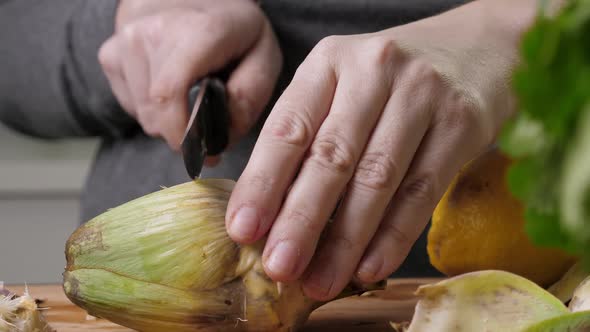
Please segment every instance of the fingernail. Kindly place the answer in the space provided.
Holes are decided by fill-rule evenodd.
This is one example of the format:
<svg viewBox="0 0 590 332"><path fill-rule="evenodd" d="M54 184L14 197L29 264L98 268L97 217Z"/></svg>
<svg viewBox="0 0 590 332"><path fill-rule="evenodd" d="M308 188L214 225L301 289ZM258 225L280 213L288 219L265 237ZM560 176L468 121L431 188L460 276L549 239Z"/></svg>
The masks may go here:
<svg viewBox="0 0 590 332"><path fill-rule="evenodd" d="M383 260L379 257L374 255L368 257L363 260L360 266L357 271L357 275L362 281L369 282L373 282L376 276L380 271L383 264Z"/></svg>
<svg viewBox="0 0 590 332"><path fill-rule="evenodd" d="M295 271L297 261L299 258L299 251L292 241L285 240L280 242L272 249L271 253L266 261L266 266L268 270L272 271L272 273L278 276L282 276L286 277L293 274Z"/></svg>
<svg viewBox="0 0 590 332"><path fill-rule="evenodd" d="M334 276L331 271L325 270L327 271L321 271L319 272L315 271L308 275L304 280L304 287L308 296L314 297L318 300L325 300L329 294L333 286L334 282Z"/></svg>
<svg viewBox="0 0 590 332"><path fill-rule="evenodd" d="M244 241L248 241L253 239L256 235L258 230L260 218L256 209L248 206L243 206L245 207L240 208L233 218L230 225L230 231L232 235Z"/></svg>

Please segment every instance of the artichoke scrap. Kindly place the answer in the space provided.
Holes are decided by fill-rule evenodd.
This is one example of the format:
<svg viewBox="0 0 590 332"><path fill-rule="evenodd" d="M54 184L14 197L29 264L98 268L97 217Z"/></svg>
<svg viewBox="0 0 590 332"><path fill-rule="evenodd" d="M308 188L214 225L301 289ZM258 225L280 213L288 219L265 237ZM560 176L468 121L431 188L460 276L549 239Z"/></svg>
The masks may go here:
<svg viewBox="0 0 590 332"><path fill-rule="evenodd" d="M163 189L109 210L93 219L75 231L66 243L67 266L64 274L63 287L67 298L90 314L139 331L278 331L295 331L306 321L312 311L323 304L315 302L304 296L299 283L275 283L265 275L261 261L263 241L250 246L239 246L227 235L224 222L227 204L234 182L229 180L198 180ZM382 282L365 288L350 285L339 297L344 297L384 287Z"/></svg>
<svg viewBox="0 0 590 332"><path fill-rule="evenodd" d="M574 293L579 285L585 280L588 275L588 273L581 262L577 262L556 282L547 289L552 295L556 297L561 301L565 303L570 301Z"/></svg>
<svg viewBox="0 0 590 332"><path fill-rule="evenodd" d="M409 324L391 324L395 330L408 332L453 331L521 332L559 332L590 331L590 278L585 279L575 290L572 296L563 296L567 298L572 298L569 307L549 292L530 280L509 272L497 270L484 270L465 274L433 284L421 286L416 293L420 298L416 306L414 317Z"/></svg>
<svg viewBox="0 0 590 332"><path fill-rule="evenodd" d="M0 332L52 332L54 331L48 324L40 311L41 311L36 302L27 291L21 296L12 293L5 289L2 282L0 282Z"/></svg>

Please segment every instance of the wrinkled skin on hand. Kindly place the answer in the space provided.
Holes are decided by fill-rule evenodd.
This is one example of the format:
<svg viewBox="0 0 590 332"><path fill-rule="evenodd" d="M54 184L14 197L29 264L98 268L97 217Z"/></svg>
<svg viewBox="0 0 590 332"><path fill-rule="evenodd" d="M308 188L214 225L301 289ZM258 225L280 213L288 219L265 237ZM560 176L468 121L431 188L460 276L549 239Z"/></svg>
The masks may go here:
<svg viewBox="0 0 590 332"><path fill-rule="evenodd" d="M116 97L125 110L137 120L147 135L164 138L171 148L178 150L188 121L187 92L195 81L210 73L224 69L228 64L237 65L230 75L227 84L232 127L230 134L233 141L244 135L255 122L270 99L282 65L282 56L269 22L254 1L234 0L178 0L170 1L148 0L124 0L119 4L114 35L104 43L99 52L99 59Z"/></svg>
<svg viewBox="0 0 590 332"><path fill-rule="evenodd" d="M298 69L291 83L275 105L263 129L246 169L237 184L229 203L226 222L230 236L240 243L251 243L264 236L268 236L263 258L266 273L275 280L286 281L301 278L306 295L319 300L333 299L351 278L370 283L385 278L397 269L426 225L437 203L454 176L463 165L487 149L494 141L503 124L515 110L515 103L509 87L511 71L518 61L519 36L535 15L536 2L531 0L513 2L483 0L471 3L440 15L380 32L358 35L328 37L317 45ZM336 206L335 218L328 222Z"/></svg>

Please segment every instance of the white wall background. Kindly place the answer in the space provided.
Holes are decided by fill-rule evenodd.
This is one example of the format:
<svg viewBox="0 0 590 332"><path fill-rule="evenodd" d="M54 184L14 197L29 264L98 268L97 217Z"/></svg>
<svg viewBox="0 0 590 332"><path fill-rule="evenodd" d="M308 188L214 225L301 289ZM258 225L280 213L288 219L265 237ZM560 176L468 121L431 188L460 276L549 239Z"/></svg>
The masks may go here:
<svg viewBox="0 0 590 332"><path fill-rule="evenodd" d="M97 146L94 140L70 140L54 142L42 141L19 135L0 125L0 280L9 283L55 283L61 281L61 274L65 265L64 246L68 237L78 225L78 199L93 155Z"/></svg>

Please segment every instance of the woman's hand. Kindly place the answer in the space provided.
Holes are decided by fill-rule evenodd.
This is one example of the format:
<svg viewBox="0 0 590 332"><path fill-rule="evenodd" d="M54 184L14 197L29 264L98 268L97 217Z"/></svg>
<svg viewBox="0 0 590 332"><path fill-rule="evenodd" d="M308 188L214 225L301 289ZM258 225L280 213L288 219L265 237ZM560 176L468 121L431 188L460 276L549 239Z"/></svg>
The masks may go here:
<svg viewBox="0 0 590 332"><path fill-rule="evenodd" d="M510 73L518 58L518 45L520 34L534 16L536 2L532 0L515 1L491 1L474 2L438 16L381 32L361 35L329 37L321 41L299 68L292 82L278 101L264 127L250 160L231 197L226 220L229 234L238 242L250 243L268 235L263 257L264 269L274 280L287 281L302 278L305 294L320 301L334 298L352 278L362 282L374 282L388 277L402 262L427 223L437 203L458 170L492 143L502 124L516 110L509 87ZM333 220L329 220L341 197L341 202Z"/></svg>
<svg viewBox="0 0 590 332"><path fill-rule="evenodd" d="M99 58L114 93L125 110L137 119L147 134L164 138L173 149L179 149L189 115L187 108L187 92L195 81L207 74L221 69L230 62L238 61L237 66L230 76L227 85L232 126L230 134L234 139L246 133L254 123L272 95L282 64L282 57L276 39L266 18L253 0L122 0L117 13L116 32L100 49Z"/></svg>

